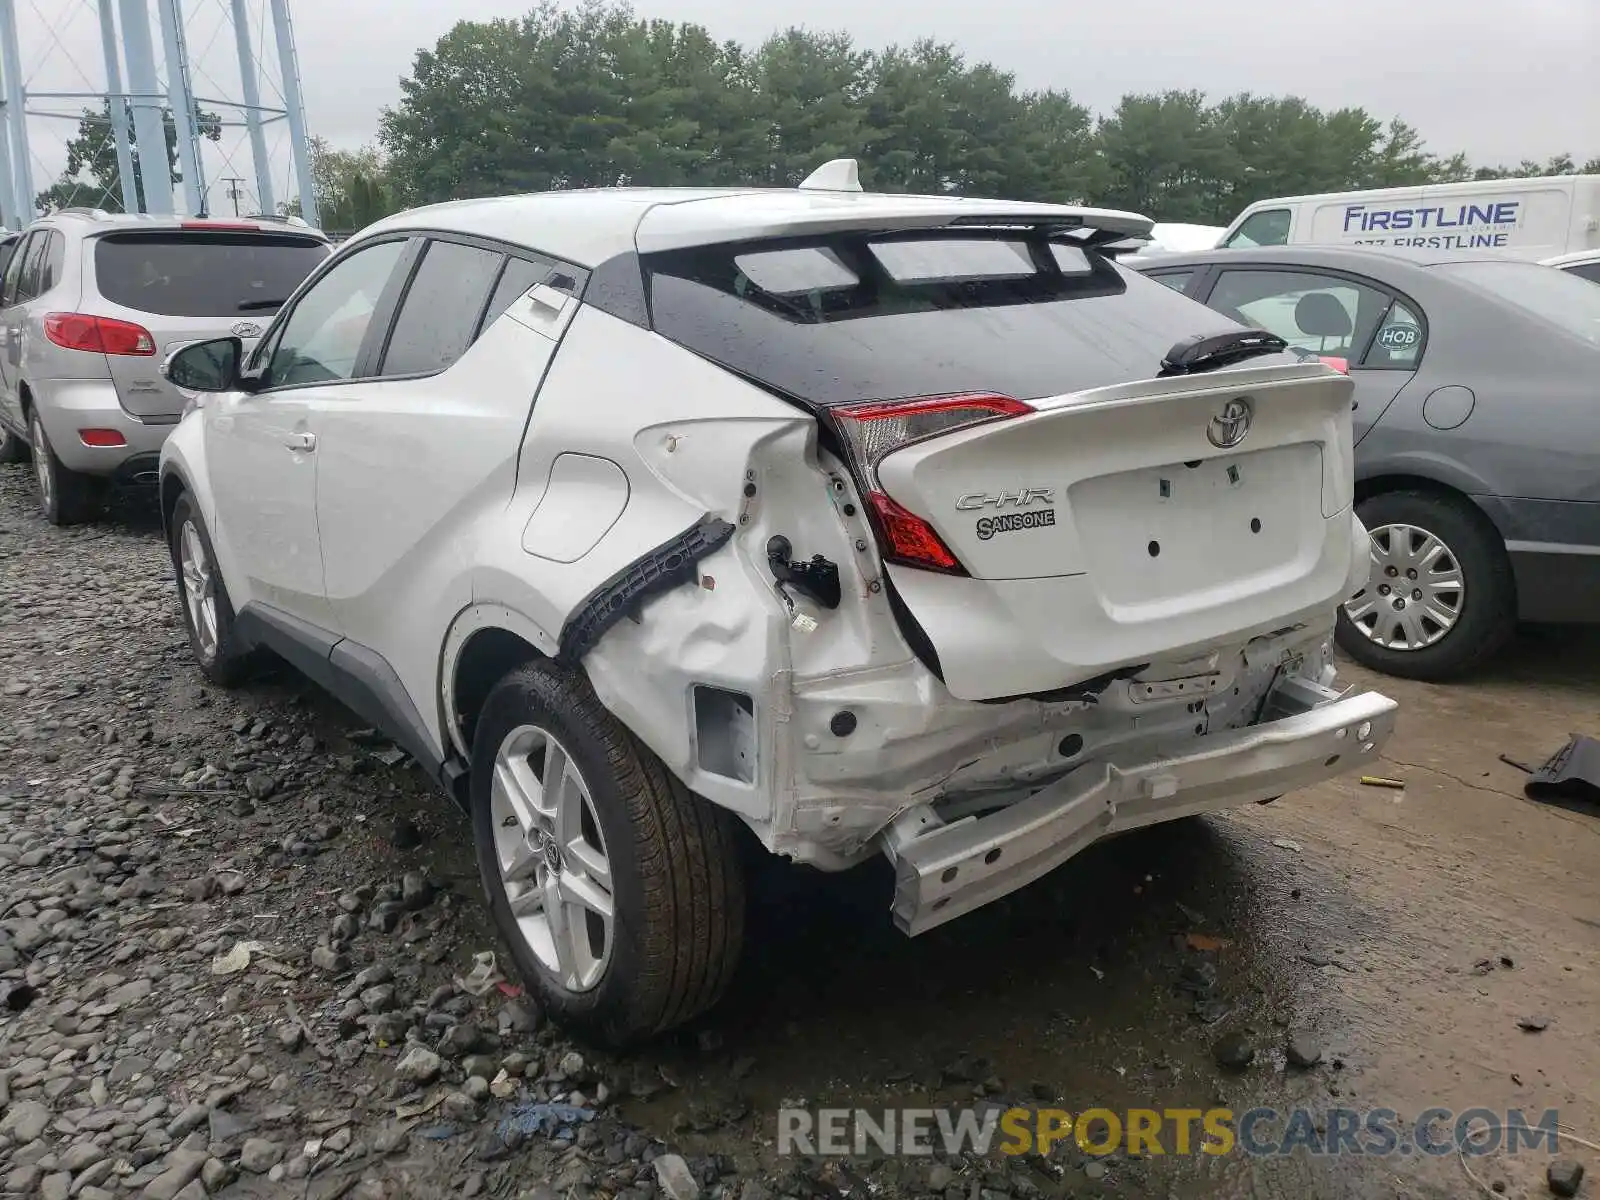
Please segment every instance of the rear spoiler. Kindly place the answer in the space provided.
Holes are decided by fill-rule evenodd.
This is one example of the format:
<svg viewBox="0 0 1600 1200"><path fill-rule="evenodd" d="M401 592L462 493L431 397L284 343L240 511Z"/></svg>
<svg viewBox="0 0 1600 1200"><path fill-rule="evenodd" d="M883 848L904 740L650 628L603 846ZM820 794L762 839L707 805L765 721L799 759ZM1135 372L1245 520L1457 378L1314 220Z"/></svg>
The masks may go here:
<svg viewBox="0 0 1600 1200"><path fill-rule="evenodd" d="M1131 238L1148 238L1153 223L1149 218L1130 212L1063 205L1035 205L1016 202L834 192L773 191L654 205L645 212L636 231L636 248L641 254L747 241L819 236L837 233L899 233L970 228L1015 229L1052 236L1073 235L1080 245L1098 246Z"/></svg>

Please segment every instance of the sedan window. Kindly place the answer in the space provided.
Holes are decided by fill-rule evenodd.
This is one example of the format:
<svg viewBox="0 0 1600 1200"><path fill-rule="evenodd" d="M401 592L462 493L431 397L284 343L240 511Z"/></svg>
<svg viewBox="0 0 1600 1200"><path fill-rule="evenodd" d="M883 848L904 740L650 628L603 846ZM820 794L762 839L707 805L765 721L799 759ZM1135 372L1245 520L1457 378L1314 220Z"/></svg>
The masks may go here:
<svg viewBox="0 0 1600 1200"><path fill-rule="evenodd" d="M1296 271L1223 270L1206 303L1212 308L1240 322L1273 332L1296 348L1316 354L1349 358L1358 357L1389 305L1392 297L1378 290L1343 278Z"/></svg>
<svg viewBox="0 0 1600 1200"><path fill-rule="evenodd" d="M1361 366L1378 369L1414 370L1421 359L1426 339L1423 324L1411 308L1397 300L1391 306L1380 325L1366 356L1361 362Z"/></svg>
<svg viewBox="0 0 1600 1200"><path fill-rule="evenodd" d="M1595 262L1575 264L1564 269L1569 273L1590 281L1600 283L1600 261Z"/></svg>

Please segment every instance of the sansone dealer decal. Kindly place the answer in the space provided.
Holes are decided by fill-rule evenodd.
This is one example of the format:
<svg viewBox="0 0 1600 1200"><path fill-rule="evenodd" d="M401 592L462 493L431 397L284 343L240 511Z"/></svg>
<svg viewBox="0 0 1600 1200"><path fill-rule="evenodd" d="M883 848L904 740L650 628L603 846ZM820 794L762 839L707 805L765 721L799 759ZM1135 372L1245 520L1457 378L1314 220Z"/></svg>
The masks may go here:
<svg viewBox="0 0 1600 1200"><path fill-rule="evenodd" d="M1030 511L1010 514L1002 516L980 518L976 523L976 532L979 540L988 540L998 534L1056 525L1056 512L1052 509L1038 511Z"/></svg>

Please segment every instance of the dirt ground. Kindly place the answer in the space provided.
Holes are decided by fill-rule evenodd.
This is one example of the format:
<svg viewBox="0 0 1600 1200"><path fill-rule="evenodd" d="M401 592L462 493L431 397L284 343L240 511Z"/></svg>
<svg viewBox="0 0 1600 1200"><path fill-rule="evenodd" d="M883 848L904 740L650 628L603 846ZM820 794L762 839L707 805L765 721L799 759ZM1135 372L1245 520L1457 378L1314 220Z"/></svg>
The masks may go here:
<svg viewBox="0 0 1600 1200"><path fill-rule="evenodd" d="M659 1191L650 1160L667 1150L684 1156L711 1200L905 1195L977 1200L1047 1196L1360 1198L1546 1195L1544 1152L1490 1153L1465 1165L1459 1156L1085 1157L1077 1152L1029 1163L780 1160L773 1145L779 1104L869 1108L988 1100L1068 1107L1291 1108L1557 1110L1577 1135L1600 1143L1600 816L1527 801L1508 757L1533 765L1575 732L1600 734L1600 635L1569 630L1528 633L1481 679L1444 688L1346 672L1344 680L1400 699L1402 720L1382 770L1406 783L1398 792L1342 780L1237 814L1163 827L1097 847L1011 899L910 941L891 928L886 873L873 867L832 879L770 863L756 874L747 958L728 1000L701 1025L627 1060L612 1060L508 1010L503 990L477 1001L449 985L492 943L463 823L412 769L375 758L348 713L286 671L217 695L189 667L159 532L147 510L125 505L90 530L52 531L34 516L26 467L0 467L0 998L24 984L38 993L24 1011L0 1011L0 1194L142 1195L160 1178L202 1188L172 1195L552 1195L643 1200ZM509 1104L572 1094L603 1116L572 1139L495 1149L486 1140ZM408 872L438 895L387 929L361 909L359 934L339 922L346 897L362 885L409 895ZM412 1119L394 1110L431 1087L396 1082L396 1061L410 1044L441 1049L444 1105ZM261 939L296 975L215 976L206 965L244 939ZM108 1007L88 980L105 971L151 983L157 1000ZM527 1059L516 1098L482 1097L470 1081L511 1057ZM389 970L400 995L342 999L356 970ZM1257 1052L1247 1070L1221 1071L1214 1045L1231 1033ZM276 1177L249 1164L248 1130L277 1146ZM1288 1067L1283 1050L1291 1034L1321 1052L1316 1066ZM98 854L104 891L63 881ZM46 1124L31 1141L18 1136L20 1103ZM298 1147L346 1128L339 1155ZM212 1122L187 1138L182 1117L199 1103ZM1590 1165L1592 1193L1598 1156L1570 1142L1562 1153Z"/></svg>

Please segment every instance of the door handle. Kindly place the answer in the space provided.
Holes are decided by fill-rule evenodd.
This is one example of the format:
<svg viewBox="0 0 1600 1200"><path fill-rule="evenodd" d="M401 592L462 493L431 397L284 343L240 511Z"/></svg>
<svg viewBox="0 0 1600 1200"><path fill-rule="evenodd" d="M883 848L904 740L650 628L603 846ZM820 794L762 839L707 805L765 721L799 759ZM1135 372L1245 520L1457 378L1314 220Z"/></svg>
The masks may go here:
<svg viewBox="0 0 1600 1200"><path fill-rule="evenodd" d="M315 451L316 441L315 435L309 432L296 432L288 435L284 442L285 446L294 451L307 452Z"/></svg>

